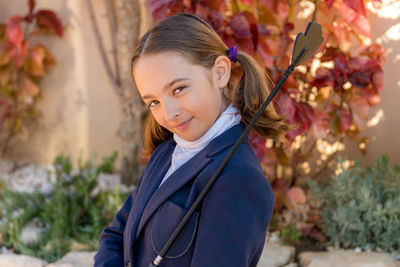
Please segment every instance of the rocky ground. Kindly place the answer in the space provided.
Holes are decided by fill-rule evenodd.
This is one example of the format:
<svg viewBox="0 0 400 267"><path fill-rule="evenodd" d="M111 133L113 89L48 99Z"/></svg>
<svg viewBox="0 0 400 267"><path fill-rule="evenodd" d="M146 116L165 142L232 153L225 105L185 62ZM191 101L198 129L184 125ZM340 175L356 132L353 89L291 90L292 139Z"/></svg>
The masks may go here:
<svg viewBox="0 0 400 267"><path fill-rule="evenodd" d="M364 252L357 250L339 250L329 249L329 251L317 252L301 252L296 259L295 247L281 245L275 234L270 233L267 238L263 253L259 262L258 267L279 267L283 266L290 267L340 267L344 266L349 267L400 267L400 261L388 253L376 252ZM4 181L11 190L23 192L31 192L35 186L39 186L43 190L51 190L51 186L50 181L55 178L53 174L54 170L52 165L40 166L33 164L27 164L23 165L10 161L0 160L0 179ZM23 267L27 266L36 267L80 267L93 266L93 257L96 252L88 251L82 251L86 248L78 245L74 246L73 251L67 254L57 262L49 263L40 259L24 255L18 255L2 246L0 241L0 267ZM99 190L110 188L114 188L119 182L119 177L115 175L101 175L99 178ZM24 231L24 238L30 238L35 235L36 229L28 227ZM126 187L122 190L131 190Z"/></svg>

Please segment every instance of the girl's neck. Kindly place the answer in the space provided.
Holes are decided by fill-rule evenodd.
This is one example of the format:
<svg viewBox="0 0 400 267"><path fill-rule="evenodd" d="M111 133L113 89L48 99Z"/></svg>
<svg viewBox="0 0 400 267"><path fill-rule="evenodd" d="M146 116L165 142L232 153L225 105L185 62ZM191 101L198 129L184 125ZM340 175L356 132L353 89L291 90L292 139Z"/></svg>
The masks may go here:
<svg viewBox="0 0 400 267"><path fill-rule="evenodd" d="M176 134L175 133L173 137L178 146L184 150L191 150L196 149L194 150L200 149L206 146L211 140L231 127L239 123L241 119L240 113L232 104L228 104L222 113L219 115L214 123L206 133L198 139L194 141L187 141L181 137Z"/></svg>

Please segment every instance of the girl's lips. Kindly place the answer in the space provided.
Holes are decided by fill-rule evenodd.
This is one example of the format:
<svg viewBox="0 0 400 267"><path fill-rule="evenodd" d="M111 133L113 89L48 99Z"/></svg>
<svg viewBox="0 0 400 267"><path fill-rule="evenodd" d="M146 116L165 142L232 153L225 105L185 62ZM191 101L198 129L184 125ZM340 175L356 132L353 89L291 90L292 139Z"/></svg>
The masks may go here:
<svg viewBox="0 0 400 267"><path fill-rule="evenodd" d="M191 121L192 121L193 117L191 118L185 122L174 127L178 130L183 130L187 128Z"/></svg>

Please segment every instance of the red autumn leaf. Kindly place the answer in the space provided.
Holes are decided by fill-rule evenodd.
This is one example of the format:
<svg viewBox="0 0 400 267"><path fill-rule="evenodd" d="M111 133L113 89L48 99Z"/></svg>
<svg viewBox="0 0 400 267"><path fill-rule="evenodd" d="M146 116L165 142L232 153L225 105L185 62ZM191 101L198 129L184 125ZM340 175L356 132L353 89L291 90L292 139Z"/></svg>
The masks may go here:
<svg viewBox="0 0 400 267"><path fill-rule="evenodd" d="M316 86L318 88L329 86L333 88L334 86L334 78L329 69L321 67L316 70L316 75L311 83L312 86Z"/></svg>
<svg viewBox="0 0 400 267"><path fill-rule="evenodd" d="M272 11L271 9L267 8L267 7L264 2L267 2L268 4L268 1L259 1L258 3L259 23L262 24L272 26L274 26L280 29L282 27L282 23L277 14Z"/></svg>
<svg viewBox="0 0 400 267"><path fill-rule="evenodd" d="M284 32L287 33L293 30L294 28L294 24L290 22L285 22L284 27Z"/></svg>
<svg viewBox="0 0 400 267"><path fill-rule="evenodd" d="M320 57L320 61L322 62L331 61L335 58L338 53L338 48L334 47L326 47L324 51L322 56Z"/></svg>
<svg viewBox="0 0 400 267"><path fill-rule="evenodd" d="M274 196L275 202L274 209L274 213L276 213L281 209L284 207L288 207L290 210L294 210L295 209L294 206L289 198L286 194L281 191L277 190L274 190ZM277 180L283 180L281 179L274 179L274 181Z"/></svg>
<svg viewBox="0 0 400 267"><path fill-rule="evenodd" d="M377 66L377 62L367 56L363 55L356 57L349 60L348 66L350 69L365 70L370 70L376 67Z"/></svg>
<svg viewBox="0 0 400 267"><path fill-rule="evenodd" d="M335 0L325 0L325 1L327 4L330 9L333 4Z"/></svg>
<svg viewBox="0 0 400 267"><path fill-rule="evenodd" d="M279 65L282 66L282 69L286 69L286 68L289 64L291 54L289 52L289 47L292 43L293 41L289 35L287 34L281 33L280 37L279 54L280 58L279 59L279 63L285 63Z"/></svg>
<svg viewBox="0 0 400 267"><path fill-rule="evenodd" d="M46 55L46 48L40 45L32 46L29 50L29 55L27 59L24 68L25 66L25 71L29 74L33 76L43 76L45 73L44 66L44 62Z"/></svg>
<svg viewBox="0 0 400 267"><path fill-rule="evenodd" d="M169 7L174 1L175 0L149 0L147 1L149 10L153 17L156 21L161 20L167 17L167 11Z"/></svg>
<svg viewBox="0 0 400 267"><path fill-rule="evenodd" d="M211 10L210 15L211 20L211 24L216 31L220 34L221 33L220 30L224 25L224 18L222 13L214 10Z"/></svg>
<svg viewBox="0 0 400 267"><path fill-rule="evenodd" d="M12 111L11 110L11 105L7 101L1 100L0 101L0 123L2 123L6 118L10 116Z"/></svg>
<svg viewBox="0 0 400 267"><path fill-rule="evenodd" d="M289 190L289 186L287 182L283 179L275 178L271 184L271 186L274 192L275 202L275 209L273 210L277 211L281 208L285 206L290 208L292 209L294 208L291 202L291 201L287 195L287 193Z"/></svg>
<svg viewBox="0 0 400 267"><path fill-rule="evenodd" d="M250 27L250 31L252 36L252 39L254 50L256 50L259 42L258 39L259 41L259 35L258 31L257 24L251 23Z"/></svg>
<svg viewBox="0 0 400 267"><path fill-rule="evenodd" d="M215 0L207 0L205 1L200 1L204 6L209 7L209 9L222 13L225 13L226 9L226 5L225 1ZM184 3L186 2L184 1L183 1ZM208 12L210 12L209 10Z"/></svg>
<svg viewBox="0 0 400 267"><path fill-rule="evenodd" d="M342 109L341 111L340 109L340 125L341 133L342 133L346 132L349 128L352 122L352 120L350 112L347 110Z"/></svg>
<svg viewBox="0 0 400 267"><path fill-rule="evenodd" d="M17 68L18 66L18 68L22 66L26 57L28 50L28 45L25 41L21 41L23 42L20 45L16 46L11 46L9 53L10 60L14 63Z"/></svg>
<svg viewBox="0 0 400 267"><path fill-rule="evenodd" d="M308 103L298 102L285 94L280 97L278 106L280 111L284 113L289 123L293 124L298 126L298 128L294 130L288 131L288 136L292 139L309 129L310 125L315 119L314 110Z"/></svg>
<svg viewBox="0 0 400 267"><path fill-rule="evenodd" d="M354 85L358 87L363 88L368 87L372 82L372 86L378 91L382 90L383 84L383 73L381 68L378 64L378 62L364 55L362 55L356 58L352 58L349 62L348 68L352 71L349 75L349 81Z"/></svg>
<svg viewBox="0 0 400 267"><path fill-rule="evenodd" d="M272 184L271 182L271 186L274 190L283 192L283 193L287 194L289 190L289 185L287 181L283 179L277 178L275 179L274 180Z"/></svg>
<svg viewBox="0 0 400 267"><path fill-rule="evenodd" d="M349 80L352 84L352 85L356 86L360 88L364 88L368 86L370 84L371 80L371 74L367 72L363 71L353 71L349 76Z"/></svg>
<svg viewBox="0 0 400 267"><path fill-rule="evenodd" d="M18 93L18 100L27 104L32 104L33 102L33 97L39 94L40 90L38 86L26 75L22 75L21 80L20 87Z"/></svg>
<svg viewBox="0 0 400 267"><path fill-rule="evenodd" d="M304 192L303 189L302 189L298 187L291 187L288 192L288 196L292 202L299 204L305 204L307 199Z"/></svg>
<svg viewBox="0 0 400 267"><path fill-rule="evenodd" d="M342 72L346 72L348 68L347 69L348 64L347 59L341 54L337 54L335 58L334 59L334 67Z"/></svg>
<svg viewBox="0 0 400 267"><path fill-rule="evenodd" d="M293 100L294 103L296 103L296 110L295 121L300 122L301 124L304 128L304 130L308 130L308 129L311 124L315 119L314 110L308 103L302 102L298 102Z"/></svg>
<svg viewBox="0 0 400 267"><path fill-rule="evenodd" d="M365 7L364 0L343 0L344 4L348 6L348 7L352 9L356 12L362 14L365 18L367 15L366 9Z"/></svg>
<svg viewBox="0 0 400 267"><path fill-rule="evenodd" d="M257 25L258 29L259 35L263 36L267 36L270 35L271 31L264 25L260 24Z"/></svg>
<svg viewBox="0 0 400 267"><path fill-rule="evenodd" d="M262 39L260 39L259 42L259 44L257 48L257 54L260 55L263 61L265 66L269 68L273 66L274 62L274 58L272 53L266 41Z"/></svg>
<svg viewBox="0 0 400 267"><path fill-rule="evenodd" d="M274 1L266 0L260 0L260 3L278 17L280 21L284 21L287 19L289 12L289 6L286 0L278 0Z"/></svg>
<svg viewBox="0 0 400 267"><path fill-rule="evenodd" d="M302 73L295 71L294 70L293 74L288 77L284 85L285 91L290 94L291 93L295 94L298 93L298 85L296 81L297 80L305 78L305 75ZM296 79L295 77L296 75Z"/></svg>
<svg viewBox="0 0 400 267"><path fill-rule="evenodd" d="M43 9L36 12L36 22L39 28L44 29L50 30L50 31L55 33L62 38L63 34L63 27L61 22L57 15L52 11Z"/></svg>
<svg viewBox="0 0 400 267"><path fill-rule="evenodd" d="M364 127L369 114L370 107L367 102L366 99L359 95L355 94L354 94L350 97L349 104L351 109L353 121L357 126Z"/></svg>
<svg viewBox="0 0 400 267"><path fill-rule="evenodd" d="M245 53L252 54L254 52L253 49L253 43L251 39L249 38L236 38L236 43L237 43L239 47L237 48L240 49L242 51L247 52Z"/></svg>
<svg viewBox="0 0 400 267"><path fill-rule="evenodd" d="M340 25L333 26L329 25L328 28L334 35L339 45L340 50L344 52L348 52L351 47L352 43L351 36L351 34L346 25L338 24Z"/></svg>
<svg viewBox="0 0 400 267"><path fill-rule="evenodd" d="M375 89L364 89L362 92L365 98L370 106L374 106L380 103L381 99L381 97L379 93L378 92L377 94Z"/></svg>
<svg viewBox="0 0 400 267"><path fill-rule="evenodd" d="M381 91L383 88L383 70L379 67L377 68L376 68L372 75L372 84L374 88L378 91Z"/></svg>
<svg viewBox="0 0 400 267"><path fill-rule="evenodd" d="M233 35L229 34L225 32L223 32L221 37L226 45L229 47L233 46L231 45L236 45L235 38L234 40Z"/></svg>
<svg viewBox="0 0 400 267"><path fill-rule="evenodd" d="M35 0L29 0L29 13L32 13L34 9L35 5Z"/></svg>
<svg viewBox="0 0 400 267"><path fill-rule="evenodd" d="M356 12L352 9L347 6L348 5L339 4L335 4L335 5L338 10L338 14L347 24L349 26L354 29L354 31L360 34L369 38L372 38L371 29L369 22L365 16Z"/></svg>
<svg viewBox="0 0 400 267"><path fill-rule="evenodd" d="M312 122L310 128L310 132L314 137L319 138L326 138L329 132L329 124L328 122L329 116L320 110L315 108L314 112L315 116L315 120L313 121Z"/></svg>
<svg viewBox="0 0 400 267"><path fill-rule="evenodd" d="M171 16L185 11L186 7L182 4L184 3L177 2L175 2L171 4L168 10L167 15L167 16Z"/></svg>
<svg viewBox="0 0 400 267"><path fill-rule="evenodd" d="M374 60L381 66L385 63L386 51L381 45L374 43L366 47L362 53Z"/></svg>
<svg viewBox="0 0 400 267"><path fill-rule="evenodd" d="M23 35L23 31L21 25L22 18L19 16L14 15L16 16L12 16L7 20L6 29L6 34L8 39L13 45L18 46L22 43L24 37Z"/></svg>
<svg viewBox="0 0 400 267"><path fill-rule="evenodd" d="M249 141L249 142L255 153L255 154L259 161L261 161L263 157L266 150L265 144L266 140L264 136L259 135L253 128L249 133L248 137Z"/></svg>
<svg viewBox="0 0 400 267"><path fill-rule="evenodd" d="M255 51L256 50L258 45L259 39L258 25L258 21L257 20L252 12L245 11L241 13L243 14L250 26L250 29L251 39L253 43L253 47Z"/></svg>
<svg viewBox="0 0 400 267"><path fill-rule="evenodd" d="M254 4L254 0L240 0L238 1L246 5L253 6Z"/></svg>
<svg viewBox="0 0 400 267"><path fill-rule="evenodd" d="M264 41L268 47L271 53L271 56L279 56L279 44L280 46L279 38L274 37L270 36L272 37L265 38Z"/></svg>
<svg viewBox="0 0 400 267"><path fill-rule="evenodd" d="M248 21L244 15L242 14L244 13L237 13L230 22L229 25L232 30L233 30L235 37L240 38L251 38L250 25Z"/></svg>
<svg viewBox="0 0 400 267"><path fill-rule="evenodd" d="M263 160L262 158L261 162L263 165L268 165L275 166L278 162L278 160L273 148L266 148L265 150ZM263 145L265 148L265 141Z"/></svg>

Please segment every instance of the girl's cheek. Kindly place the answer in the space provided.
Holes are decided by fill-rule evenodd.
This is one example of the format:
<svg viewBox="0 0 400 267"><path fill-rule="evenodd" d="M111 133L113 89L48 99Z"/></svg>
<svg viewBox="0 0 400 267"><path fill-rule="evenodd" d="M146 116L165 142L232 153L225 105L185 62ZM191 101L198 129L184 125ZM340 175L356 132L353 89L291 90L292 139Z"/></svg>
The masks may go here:
<svg viewBox="0 0 400 267"><path fill-rule="evenodd" d="M153 116L157 123L165 128L165 124L163 120L161 118L160 114L157 114L159 113L155 111L151 111Z"/></svg>

